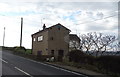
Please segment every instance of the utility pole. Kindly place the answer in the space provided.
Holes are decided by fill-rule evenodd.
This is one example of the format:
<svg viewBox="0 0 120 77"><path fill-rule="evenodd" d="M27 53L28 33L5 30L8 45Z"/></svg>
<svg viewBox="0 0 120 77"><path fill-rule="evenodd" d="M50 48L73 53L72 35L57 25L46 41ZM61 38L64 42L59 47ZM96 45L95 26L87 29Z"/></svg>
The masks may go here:
<svg viewBox="0 0 120 77"><path fill-rule="evenodd" d="M21 16L21 29L20 40L20 47L22 47L22 35L23 23L23 18Z"/></svg>
<svg viewBox="0 0 120 77"><path fill-rule="evenodd" d="M5 35L5 26L4 28L3 39L3 47L4 47Z"/></svg>

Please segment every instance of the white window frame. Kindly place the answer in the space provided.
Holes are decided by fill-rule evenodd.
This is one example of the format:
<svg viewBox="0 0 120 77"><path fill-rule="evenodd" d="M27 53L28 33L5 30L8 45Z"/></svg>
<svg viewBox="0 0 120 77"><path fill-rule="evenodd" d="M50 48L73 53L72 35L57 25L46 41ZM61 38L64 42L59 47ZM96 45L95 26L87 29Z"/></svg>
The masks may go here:
<svg viewBox="0 0 120 77"><path fill-rule="evenodd" d="M42 41L43 40L43 36L38 36L37 41Z"/></svg>
<svg viewBox="0 0 120 77"><path fill-rule="evenodd" d="M35 36L33 39L34 43L36 40Z"/></svg>

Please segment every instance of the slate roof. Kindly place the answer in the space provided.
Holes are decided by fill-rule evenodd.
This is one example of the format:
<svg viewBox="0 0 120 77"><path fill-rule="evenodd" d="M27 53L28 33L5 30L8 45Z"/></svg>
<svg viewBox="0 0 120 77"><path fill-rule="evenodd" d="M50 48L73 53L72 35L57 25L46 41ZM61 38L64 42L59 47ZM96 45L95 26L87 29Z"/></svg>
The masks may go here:
<svg viewBox="0 0 120 77"><path fill-rule="evenodd" d="M67 30L72 31L59 23L57 24L52 26L44 29L45 30L41 30L33 34L32 35L32 36L36 34L41 33L41 32L50 30L50 28L57 26L61 26L65 28Z"/></svg>
<svg viewBox="0 0 120 77"><path fill-rule="evenodd" d="M71 40L75 40L80 42L80 38L75 34L69 34L69 39Z"/></svg>

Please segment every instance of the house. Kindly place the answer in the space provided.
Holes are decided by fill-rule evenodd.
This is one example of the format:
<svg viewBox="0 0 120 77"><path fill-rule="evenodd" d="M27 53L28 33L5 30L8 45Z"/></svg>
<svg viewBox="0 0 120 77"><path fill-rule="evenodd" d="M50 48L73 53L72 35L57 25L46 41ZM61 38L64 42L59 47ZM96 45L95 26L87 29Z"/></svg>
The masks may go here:
<svg viewBox="0 0 120 77"><path fill-rule="evenodd" d="M54 56L56 60L60 61L64 60L62 59L65 58L68 53L69 49L69 44L66 40L66 39L69 40L69 36L68 38L70 31L70 30L59 23L57 24L52 26L48 28L47 29L44 23L43 28L43 30L41 30L33 34L32 35L32 54L35 55L51 56Z"/></svg>
<svg viewBox="0 0 120 77"><path fill-rule="evenodd" d="M75 50L80 48L80 38L75 34L69 34L69 51Z"/></svg>

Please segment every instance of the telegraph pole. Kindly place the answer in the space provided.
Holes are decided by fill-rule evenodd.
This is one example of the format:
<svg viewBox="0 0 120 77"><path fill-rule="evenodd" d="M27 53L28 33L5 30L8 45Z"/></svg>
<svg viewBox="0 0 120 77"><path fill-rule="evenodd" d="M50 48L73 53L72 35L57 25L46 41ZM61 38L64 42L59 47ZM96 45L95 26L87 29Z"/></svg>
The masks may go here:
<svg viewBox="0 0 120 77"><path fill-rule="evenodd" d="M21 29L20 40L20 47L22 47L22 35L23 23L23 18L21 16Z"/></svg>
<svg viewBox="0 0 120 77"><path fill-rule="evenodd" d="M4 47L5 35L5 26L4 28L3 39L3 47Z"/></svg>

